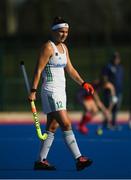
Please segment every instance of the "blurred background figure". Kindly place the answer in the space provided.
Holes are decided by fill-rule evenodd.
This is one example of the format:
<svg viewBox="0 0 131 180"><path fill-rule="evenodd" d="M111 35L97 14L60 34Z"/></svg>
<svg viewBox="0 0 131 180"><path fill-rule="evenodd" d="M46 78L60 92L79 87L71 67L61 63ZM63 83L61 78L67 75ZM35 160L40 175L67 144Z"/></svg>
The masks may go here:
<svg viewBox="0 0 131 180"><path fill-rule="evenodd" d="M80 104L81 103L83 107L83 109L84 109L82 118L79 123L77 127L78 131L79 131L84 134L87 134L89 130L86 125L92 120L95 115L100 111L102 112L104 117L102 125L99 126L97 131L100 132L102 132L102 126L106 126L105 125L110 128L112 127L112 123L110 122L111 118L110 113L112 110L112 109L117 101L117 99L115 95L115 89L112 83L111 83L107 80L109 79L104 76L99 79L95 80L94 80L92 84L95 90L94 95L90 95L85 91L81 88L79 90L77 94L77 98ZM100 96L101 92L106 102L107 103L104 103Z"/></svg>
<svg viewBox="0 0 131 180"><path fill-rule="evenodd" d="M131 130L131 111L129 114L129 127Z"/></svg>
<svg viewBox="0 0 131 180"><path fill-rule="evenodd" d="M124 72L123 67L121 63L121 60L119 52L114 52L114 53L110 61L110 62L107 63L102 70L102 75L108 78L109 81L113 84L115 88L116 96L118 100L114 107L112 109L112 126L115 128L120 128L120 126L118 126L116 119L117 118L117 114L120 109L120 106L122 101L123 85Z"/></svg>
<svg viewBox="0 0 131 180"><path fill-rule="evenodd" d="M130 91L129 102L129 112L128 125L129 129L131 129L131 91ZM130 90L130 87L129 89Z"/></svg>

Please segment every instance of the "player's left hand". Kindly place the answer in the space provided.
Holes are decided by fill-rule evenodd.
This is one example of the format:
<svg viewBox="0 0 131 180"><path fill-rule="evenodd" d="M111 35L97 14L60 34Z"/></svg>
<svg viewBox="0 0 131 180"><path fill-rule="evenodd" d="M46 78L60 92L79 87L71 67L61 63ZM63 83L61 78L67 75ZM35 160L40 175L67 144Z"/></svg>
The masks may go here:
<svg viewBox="0 0 131 180"><path fill-rule="evenodd" d="M94 89L92 85L86 82L85 81L82 85L82 86L89 94L93 95L94 93Z"/></svg>
<svg viewBox="0 0 131 180"><path fill-rule="evenodd" d="M29 102L30 101L32 101L36 100L36 93L35 92L31 92L28 97Z"/></svg>

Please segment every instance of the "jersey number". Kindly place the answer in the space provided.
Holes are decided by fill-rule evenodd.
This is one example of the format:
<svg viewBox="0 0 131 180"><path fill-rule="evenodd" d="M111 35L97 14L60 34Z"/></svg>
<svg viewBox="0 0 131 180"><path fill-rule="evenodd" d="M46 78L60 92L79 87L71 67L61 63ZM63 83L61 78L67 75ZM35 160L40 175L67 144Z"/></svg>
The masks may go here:
<svg viewBox="0 0 131 180"><path fill-rule="evenodd" d="M62 101L58 101L56 104L58 108L62 108L63 106L62 105Z"/></svg>

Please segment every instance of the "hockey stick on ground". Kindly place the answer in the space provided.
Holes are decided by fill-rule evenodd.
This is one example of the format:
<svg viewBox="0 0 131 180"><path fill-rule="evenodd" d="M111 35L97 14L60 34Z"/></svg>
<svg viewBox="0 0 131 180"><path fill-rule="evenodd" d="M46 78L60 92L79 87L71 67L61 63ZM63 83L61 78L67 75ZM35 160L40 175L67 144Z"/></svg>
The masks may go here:
<svg viewBox="0 0 131 180"><path fill-rule="evenodd" d="M36 129L37 135L39 139L44 140L47 138L47 133L42 134L40 124L38 117L38 114L36 108L35 103L32 99L32 101L30 101L31 106L31 110L33 114L33 117ZM24 61L21 61L20 66L21 64L21 68L23 75L26 87L28 94L30 93L30 87L28 77L26 71L25 64L24 66Z"/></svg>

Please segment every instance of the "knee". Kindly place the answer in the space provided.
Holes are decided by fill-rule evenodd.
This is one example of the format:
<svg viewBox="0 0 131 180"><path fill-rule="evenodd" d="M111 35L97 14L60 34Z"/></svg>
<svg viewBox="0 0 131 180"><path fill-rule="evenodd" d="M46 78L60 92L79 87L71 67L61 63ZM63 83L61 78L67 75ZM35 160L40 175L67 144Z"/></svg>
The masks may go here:
<svg viewBox="0 0 131 180"><path fill-rule="evenodd" d="M71 123L67 122L65 122L61 127L62 130L65 131L71 130Z"/></svg>
<svg viewBox="0 0 131 180"><path fill-rule="evenodd" d="M51 132L54 133L55 133L59 125L57 124L59 123L53 124L55 123L51 124L50 126L46 127L46 130Z"/></svg>

